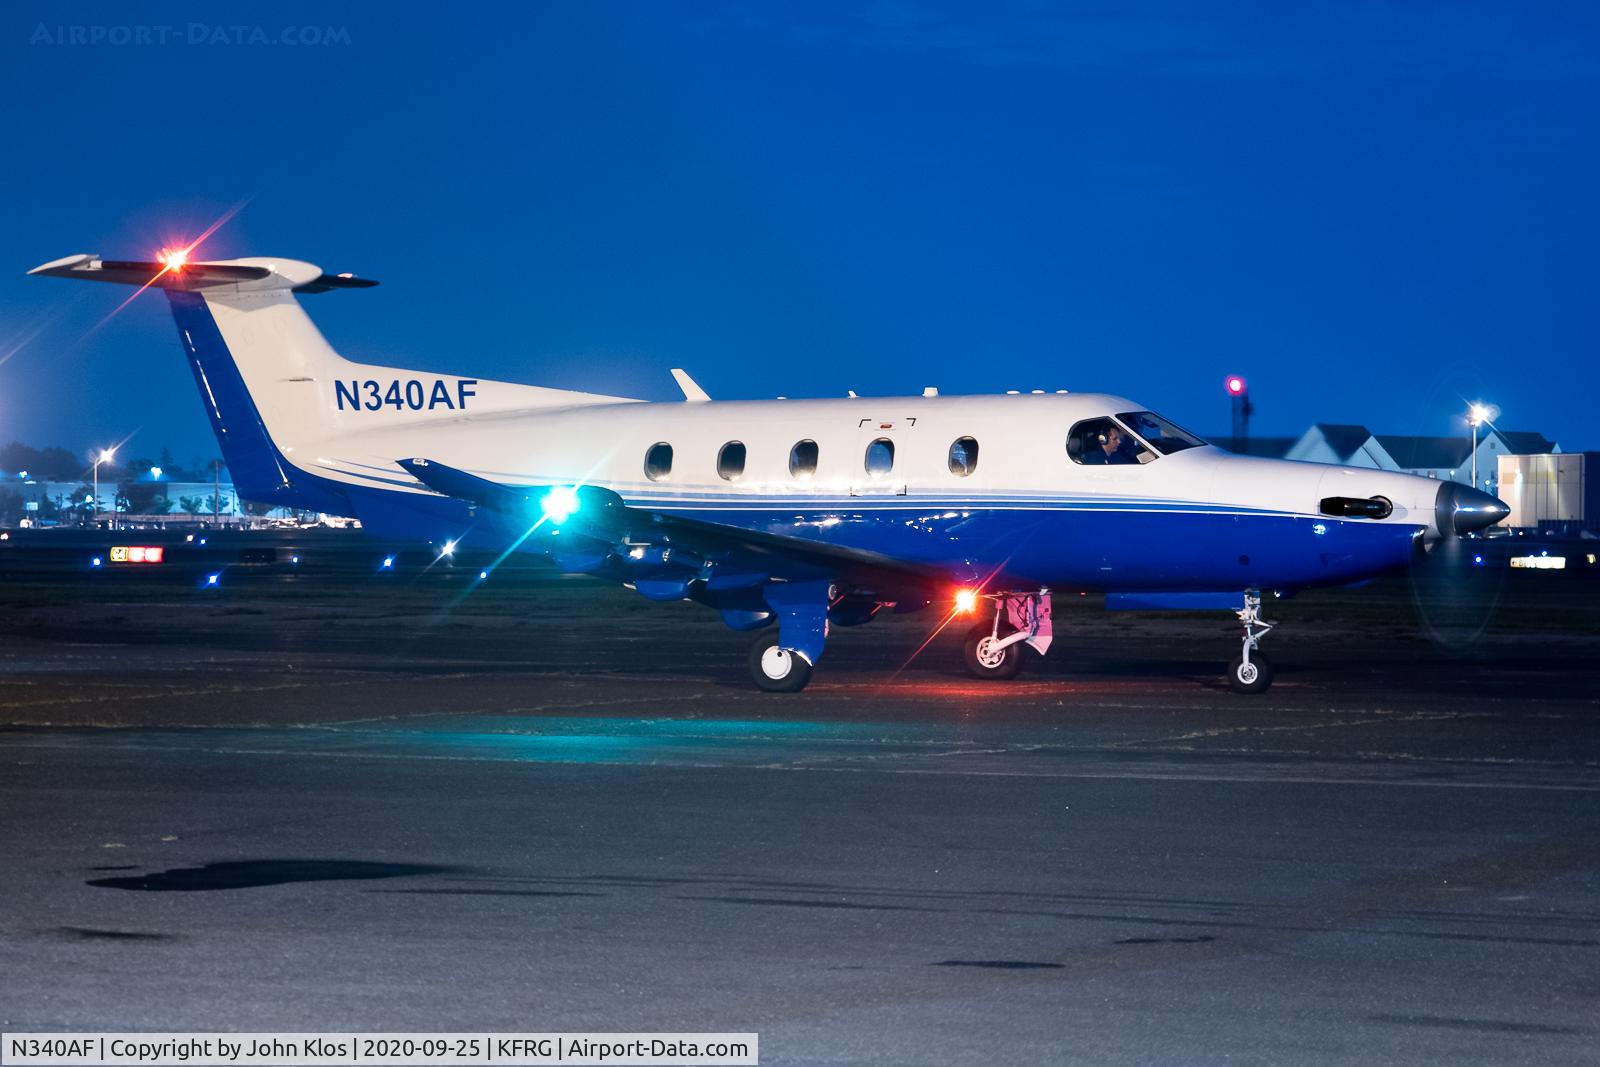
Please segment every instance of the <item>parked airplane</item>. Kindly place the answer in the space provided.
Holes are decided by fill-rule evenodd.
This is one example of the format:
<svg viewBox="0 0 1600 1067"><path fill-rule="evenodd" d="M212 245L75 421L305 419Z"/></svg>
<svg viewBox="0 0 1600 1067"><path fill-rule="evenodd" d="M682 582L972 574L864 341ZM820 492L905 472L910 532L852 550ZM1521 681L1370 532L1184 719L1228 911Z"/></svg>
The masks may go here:
<svg viewBox="0 0 1600 1067"><path fill-rule="evenodd" d="M1049 645L1051 592L1102 591L1111 609L1223 609L1235 612L1245 632L1226 674L1232 689L1255 694L1271 685L1272 668L1261 649L1263 596L1352 583L1408 565L1424 543L1480 530L1506 517L1506 504L1471 487L1393 472L1243 457L1225 453L1130 400L1103 394L908 397L714 402L682 371L674 371L686 399L664 403L353 363L334 352L301 308L296 296L376 284L294 260L263 258L191 263L179 252L150 263L71 255L29 273L163 288L208 415L242 499L357 518L378 536L548 555L560 569L616 579L654 601L691 600L713 608L735 630L764 630L749 654L753 679L765 691L796 691L808 684L831 625L863 624L884 610L974 615L964 646L966 667L979 678L1011 678L1021 666L1024 642L1042 652Z"/></svg>

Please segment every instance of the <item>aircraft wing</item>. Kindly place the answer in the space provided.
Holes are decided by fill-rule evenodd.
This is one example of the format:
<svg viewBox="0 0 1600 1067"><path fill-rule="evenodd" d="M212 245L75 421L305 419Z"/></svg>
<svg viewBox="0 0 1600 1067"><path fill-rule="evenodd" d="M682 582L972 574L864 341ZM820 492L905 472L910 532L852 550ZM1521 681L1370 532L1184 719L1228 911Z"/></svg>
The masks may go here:
<svg viewBox="0 0 1600 1067"><path fill-rule="evenodd" d="M797 579L830 578L853 590L874 592L887 599L941 596L950 580L936 569L855 548L698 519L667 511L628 505L619 494L599 486L585 485L572 489L573 499L562 502L570 513L558 524L564 539L578 535L592 552L602 545L625 562L628 547L669 545L679 551L679 565L712 563L716 571L750 577ZM545 514L544 497L551 492L569 492L547 486L524 487L501 484L428 459L399 459L399 465L433 491L494 511L530 527ZM562 548L580 557L584 550Z"/></svg>

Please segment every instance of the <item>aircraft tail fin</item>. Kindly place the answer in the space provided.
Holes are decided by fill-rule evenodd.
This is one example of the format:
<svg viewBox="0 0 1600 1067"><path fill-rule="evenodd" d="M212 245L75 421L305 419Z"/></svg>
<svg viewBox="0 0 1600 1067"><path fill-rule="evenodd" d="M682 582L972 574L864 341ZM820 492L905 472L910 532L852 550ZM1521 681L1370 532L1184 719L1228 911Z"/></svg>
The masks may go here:
<svg viewBox="0 0 1600 1067"><path fill-rule="evenodd" d="M315 447L345 434L399 424L506 411L629 402L624 398L357 363L336 353L300 305L297 295L371 287L377 283L348 274L329 274L311 263L280 258L252 258L206 262L108 260L92 255L74 255L41 265L28 273L164 289L207 413L241 499L348 515L337 480L305 475L297 460Z"/></svg>

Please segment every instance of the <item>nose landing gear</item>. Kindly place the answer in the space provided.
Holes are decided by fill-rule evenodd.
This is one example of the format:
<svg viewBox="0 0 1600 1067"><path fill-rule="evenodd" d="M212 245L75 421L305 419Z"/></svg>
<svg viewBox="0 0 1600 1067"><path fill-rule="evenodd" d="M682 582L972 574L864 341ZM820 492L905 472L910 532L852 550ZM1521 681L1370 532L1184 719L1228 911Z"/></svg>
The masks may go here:
<svg viewBox="0 0 1600 1067"><path fill-rule="evenodd" d="M1259 592L1247 591L1244 596L1244 608L1235 611L1245 630L1240 654L1234 657L1228 666L1227 679L1230 686L1236 693L1257 694L1266 691L1273 681L1273 669L1271 663L1259 649L1260 640L1276 625L1261 619L1261 598Z"/></svg>

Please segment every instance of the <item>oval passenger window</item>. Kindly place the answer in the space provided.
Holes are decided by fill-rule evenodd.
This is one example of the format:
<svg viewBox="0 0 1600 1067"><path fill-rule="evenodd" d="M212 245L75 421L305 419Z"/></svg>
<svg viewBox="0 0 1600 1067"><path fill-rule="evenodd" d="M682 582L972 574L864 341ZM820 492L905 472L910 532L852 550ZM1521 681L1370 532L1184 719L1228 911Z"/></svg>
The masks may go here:
<svg viewBox="0 0 1600 1067"><path fill-rule="evenodd" d="M789 459L789 470L792 476L801 479L808 479L816 472L819 450L815 440L806 439L794 444Z"/></svg>
<svg viewBox="0 0 1600 1067"><path fill-rule="evenodd" d="M653 481L658 481L669 477L672 469L673 451L671 444L664 442L658 442L650 447L647 451L644 463L644 470L647 477Z"/></svg>
<svg viewBox="0 0 1600 1067"><path fill-rule="evenodd" d="M718 474L725 480L734 481L741 477L744 471L746 460L746 446L741 442L733 441L725 444L719 452L717 466Z"/></svg>
<svg viewBox="0 0 1600 1067"><path fill-rule="evenodd" d="M893 442L886 438L879 438L871 442L867 447L865 455L865 469L869 475L879 476L887 474L893 469L895 451Z"/></svg>
<svg viewBox="0 0 1600 1067"><path fill-rule="evenodd" d="M949 471L960 477L968 477L975 471L978 459L979 446L974 437L964 436L953 442L950 448L948 460Z"/></svg>

